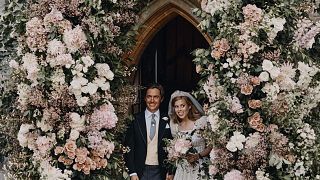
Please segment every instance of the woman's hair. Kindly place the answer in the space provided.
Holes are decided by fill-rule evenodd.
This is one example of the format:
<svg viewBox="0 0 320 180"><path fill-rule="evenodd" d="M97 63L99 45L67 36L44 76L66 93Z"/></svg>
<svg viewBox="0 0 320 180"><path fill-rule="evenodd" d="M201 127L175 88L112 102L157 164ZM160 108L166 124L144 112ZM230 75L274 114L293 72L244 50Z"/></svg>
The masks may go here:
<svg viewBox="0 0 320 180"><path fill-rule="evenodd" d="M200 114L195 107L189 98L185 96L176 96L178 97L174 97L171 102L171 107L173 108L173 112L170 118L174 121L173 122L177 124L177 123L181 122L181 119L177 116L175 111L174 110L174 105L176 101L184 99L185 101L190 108L191 106L191 108L188 113L188 115L187 115L190 120L195 121L200 118L201 115Z"/></svg>

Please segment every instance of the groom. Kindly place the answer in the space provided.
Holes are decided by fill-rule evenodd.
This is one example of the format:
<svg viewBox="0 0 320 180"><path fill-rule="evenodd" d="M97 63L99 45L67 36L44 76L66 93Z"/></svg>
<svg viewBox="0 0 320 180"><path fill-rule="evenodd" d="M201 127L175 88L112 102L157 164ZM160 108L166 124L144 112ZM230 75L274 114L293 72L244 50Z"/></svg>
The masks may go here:
<svg viewBox="0 0 320 180"><path fill-rule="evenodd" d="M167 178L172 180L172 176L167 175L167 171L164 165L164 160L168 157L164 150L165 144L163 138L172 139L171 131L170 130L168 117L165 117L166 114L160 113L159 108L161 102L163 101L164 91L162 86L158 84L153 84L148 86L146 90L146 94L144 99L147 107L146 110L135 115L135 118L127 131L125 143L131 150L126 154L125 158L126 164L129 170L130 178L132 180L163 180Z"/></svg>

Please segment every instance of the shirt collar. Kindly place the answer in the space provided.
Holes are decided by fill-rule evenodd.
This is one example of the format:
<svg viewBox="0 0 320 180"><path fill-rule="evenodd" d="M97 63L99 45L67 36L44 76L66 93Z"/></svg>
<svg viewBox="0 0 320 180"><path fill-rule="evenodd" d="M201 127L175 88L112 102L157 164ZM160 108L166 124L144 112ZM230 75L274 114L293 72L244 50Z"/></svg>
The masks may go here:
<svg viewBox="0 0 320 180"><path fill-rule="evenodd" d="M146 109L145 111L145 115L147 118L151 117L152 114L155 114L156 119L158 117L161 117L159 116L160 114L159 108L156 112L153 113L149 111Z"/></svg>

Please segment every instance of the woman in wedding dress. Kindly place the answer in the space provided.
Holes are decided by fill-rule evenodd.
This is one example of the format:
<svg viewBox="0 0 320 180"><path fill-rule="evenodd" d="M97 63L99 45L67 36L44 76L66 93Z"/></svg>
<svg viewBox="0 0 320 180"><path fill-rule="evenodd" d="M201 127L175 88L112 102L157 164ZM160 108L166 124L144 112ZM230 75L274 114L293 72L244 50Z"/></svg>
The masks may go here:
<svg viewBox="0 0 320 180"><path fill-rule="evenodd" d="M200 136L200 131L205 128L207 124L207 120L201 105L198 102L193 96L186 92L180 91L175 91L171 96L168 112L170 119L171 130L173 137L183 135L188 137L191 139L192 147L197 151L194 153L189 153L183 161L177 165L177 168L174 176L174 180L188 180L207 179L203 176L205 175L204 170L202 165L204 157L208 156L212 148L206 147L206 143L204 139Z"/></svg>

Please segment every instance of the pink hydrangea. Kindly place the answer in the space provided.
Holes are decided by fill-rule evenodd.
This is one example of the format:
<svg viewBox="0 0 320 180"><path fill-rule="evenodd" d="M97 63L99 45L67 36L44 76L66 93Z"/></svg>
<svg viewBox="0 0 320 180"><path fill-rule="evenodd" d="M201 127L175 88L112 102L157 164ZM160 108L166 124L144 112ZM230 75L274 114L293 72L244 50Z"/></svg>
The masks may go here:
<svg viewBox="0 0 320 180"><path fill-rule="evenodd" d="M245 180L245 178L243 177L241 172L237 170L234 169L232 170L226 174L224 176L224 180Z"/></svg>
<svg viewBox="0 0 320 180"><path fill-rule="evenodd" d="M112 104L110 103L101 105L99 109L95 109L90 119L90 127L92 127L94 129L99 130L104 128L107 129L111 129L115 127L118 120L118 119L115 113L115 110Z"/></svg>

